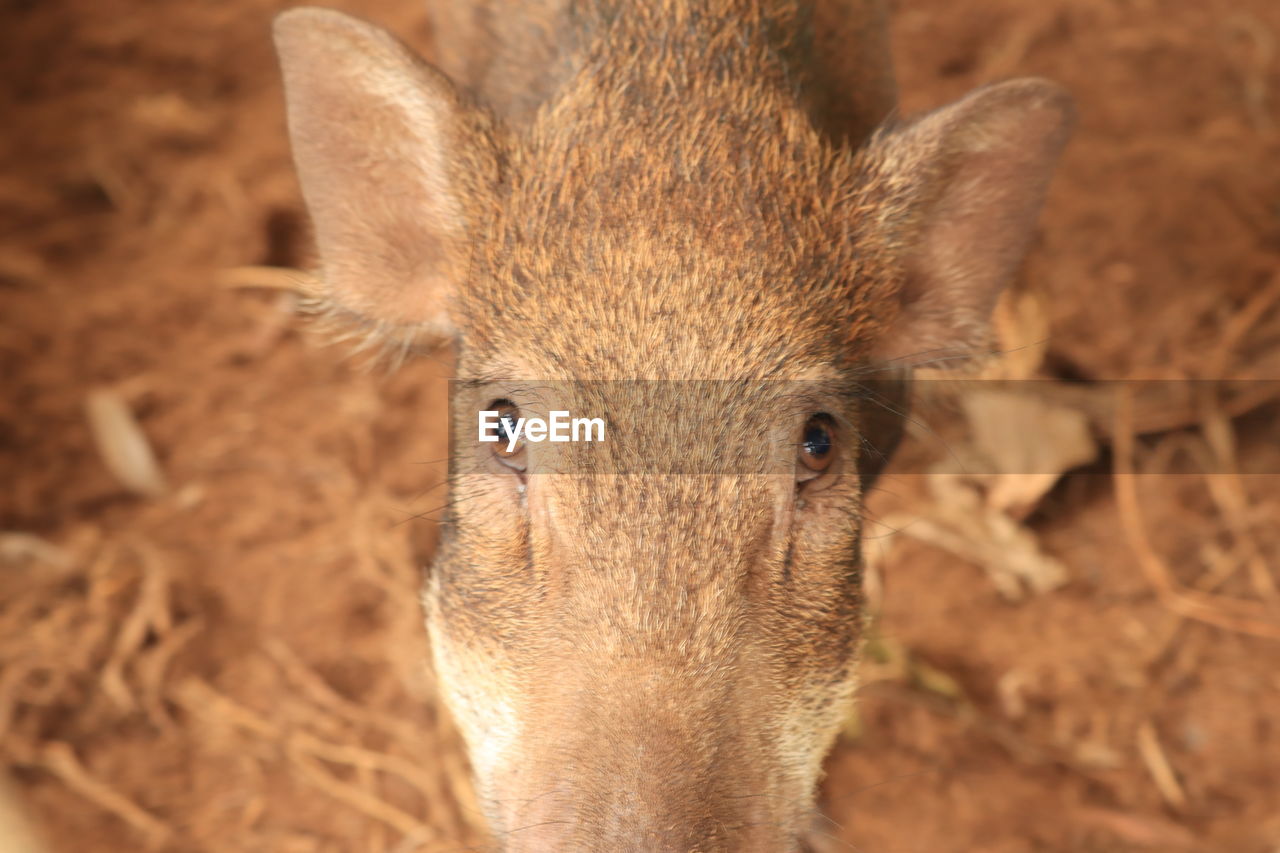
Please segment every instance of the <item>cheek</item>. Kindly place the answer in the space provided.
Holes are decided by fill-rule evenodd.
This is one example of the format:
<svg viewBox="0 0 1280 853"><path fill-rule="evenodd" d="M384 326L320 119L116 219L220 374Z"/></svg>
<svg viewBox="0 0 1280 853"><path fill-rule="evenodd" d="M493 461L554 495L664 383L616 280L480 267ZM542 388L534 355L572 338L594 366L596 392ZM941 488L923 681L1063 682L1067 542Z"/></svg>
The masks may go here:
<svg viewBox="0 0 1280 853"><path fill-rule="evenodd" d="M805 787L804 795L809 796L821 775L823 761L852 710L858 682L855 663L851 660L834 683L828 679L817 679L802 688L789 706L787 716L782 725L782 761L793 778L800 780Z"/></svg>
<svg viewBox="0 0 1280 853"><path fill-rule="evenodd" d="M439 591L433 578L424 594L427 624L438 691L463 736L474 772L478 794L492 822L497 818L495 801L498 797L499 779L516 752L522 737L512 687L498 674L504 671L502 663L476 643L469 643L454 634L440 605Z"/></svg>
<svg viewBox="0 0 1280 853"><path fill-rule="evenodd" d="M788 640L779 679L788 681L788 701L780 725L783 762L794 778L803 780L808 795L821 773L822 762L852 709L857 685L858 652L862 630L861 590L859 566L860 518L859 495L856 479L849 478L811 498L796 516L792 542L792 572L776 606L777 630L786 632Z"/></svg>
<svg viewBox="0 0 1280 853"><path fill-rule="evenodd" d="M821 633L823 639L817 640L824 661L831 673L844 666L855 648L852 642L861 632L862 579L861 564L862 510L860 489L856 477L842 477L841 482L811 498L803 509L797 513L792 533L792 581L790 590L796 610L807 614L810 629Z"/></svg>
<svg viewBox="0 0 1280 853"><path fill-rule="evenodd" d="M515 487L517 478L503 474L473 473L456 478L450 498L454 506L453 525L442 545L424 591L424 604L438 691L465 740L479 796L492 825L500 825L497 805L525 738L515 682L521 661L511 659L503 647L517 646L536 604L527 575L529 525L524 493Z"/></svg>
<svg viewBox="0 0 1280 853"><path fill-rule="evenodd" d="M483 469L456 474L447 498L453 509L453 518L477 541L471 546L487 549L494 546L500 547L518 532L526 514L526 501L525 488L517 476L507 471Z"/></svg>

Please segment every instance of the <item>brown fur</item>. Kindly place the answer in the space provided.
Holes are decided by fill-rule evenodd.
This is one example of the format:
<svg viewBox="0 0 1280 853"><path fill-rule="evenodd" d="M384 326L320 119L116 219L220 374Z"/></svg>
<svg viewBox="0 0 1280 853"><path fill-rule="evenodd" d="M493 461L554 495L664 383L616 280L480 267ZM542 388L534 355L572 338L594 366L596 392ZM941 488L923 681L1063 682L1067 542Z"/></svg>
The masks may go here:
<svg viewBox="0 0 1280 853"><path fill-rule="evenodd" d="M480 794L504 850L787 851L799 845L823 757L852 698L859 622L860 501L871 471L859 442L889 443L855 385L875 365L925 352L963 353L983 345L989 309L1023 252L1070 114L1066 96L1043 80L1004 83L908 124L884 123L894 100L879 4L666 0L545 0L527 4L454 4L437 26L446 79L378 30L332 12L286 13L277 26L297 162L324 263L325 298L335 311L396 342L450 333L458 347L450 518L425 596L438 676L471 749ZM526 414L558 408L609 416L609 444L576 453L574 475L534 473L548 452L531 444L524 478L498 464L474 436L475 412L497 399L515 399ZM837 463L820 481L799 487L793 473L799 430L818 411L841 423ZM664 459L697 462L699 475L644 473Z"/></svg>

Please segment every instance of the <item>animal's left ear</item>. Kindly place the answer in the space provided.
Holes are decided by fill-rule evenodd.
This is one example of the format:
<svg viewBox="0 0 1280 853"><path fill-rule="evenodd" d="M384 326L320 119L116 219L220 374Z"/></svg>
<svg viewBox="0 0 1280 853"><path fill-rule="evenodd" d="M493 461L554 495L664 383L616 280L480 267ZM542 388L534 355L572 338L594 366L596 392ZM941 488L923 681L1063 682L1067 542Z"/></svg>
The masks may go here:
<svg viewBox="0 0 1280 853"><path fill-rule="evenodd" d="M957 102L904 125L881 128L862 152L866 208L873 218L862 225L876 233L863 233L891 264L897 316L884 331L874 358L906 364L965 357L989 344L991 314L998 296L1018 267L1026 249L1055 164L1070 131L1074 113L1070 96L1050 81L1027 78L985 87Z"/></svg>

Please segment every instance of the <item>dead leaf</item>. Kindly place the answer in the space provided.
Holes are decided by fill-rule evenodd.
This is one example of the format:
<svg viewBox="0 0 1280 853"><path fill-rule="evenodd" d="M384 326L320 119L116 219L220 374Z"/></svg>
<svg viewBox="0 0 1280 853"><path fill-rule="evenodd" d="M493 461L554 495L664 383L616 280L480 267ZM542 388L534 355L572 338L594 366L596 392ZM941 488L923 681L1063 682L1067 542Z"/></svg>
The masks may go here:
<svg viewBox="0 0 1280 853"><path fill-rule="evenodd" d="M9 531L0 533L0 564L23 564L29 562L40 562L58 569L68 569L72 564L72 558L68 551L36 535L22 532Z"/></svg>
<svg viewBox="0 0 1280 853"><path fill-rule="evenodd" d="M1047 300L1043 293L1030 287L1005 290L997 304L992 318L1000 354L999 358L985 367L981 375L985 378L1028 379L1036 374L1043 362L1047 349L1049 326Z"/></svg>
<svg viewBox="0 0 1280 853"><path fill-rule="evenodd" d="M971 443L981 468L972 470L973 477L985 485L987 506L1024 518L1066 471L1092 461L1097 455L1097 446L1091 435L1088 420L1082 412L1006 388L985 387L971 388L960 399L970 427Z"/></svg>
<svg viewBox="0 0 1280 853"><path fill-rule="evenodd" d="M121 484L136 494L153 497L163 494L168 488L148 439L130 408L121 395L111 389L100 389L90 393L86 402L86 410L95 445L105 465Z"/></svg>
<svg viewBox="0 0 1280 853"><path fill-rule="evenodd" d="M0 848L8 853L37 853L46 849L45 845L41 843L24 814L16 793L7 783L5 779L0 778Z"/></svg>
<svg viewBox="0 0 1280 853"><path fill-rule="evenodd" d="M886 527L948 551L984 568L1003 597L1018 601L1027 590L1042 594L1064 585L1069 574L1061 562L1043 551L1035 534L1021 523L1066 471L1094 460L1098 451L1085 414L1035 394L1022 393L1016 383L972 382L960 383L959 402L968 425L968 439L949 444L947 458L933 468L929 483L932 500L913 508L916 514L901 513L884 520Z"/></svg>
<svg viewBox="0 0 1280 853"><path fill-rule="evenodd" d="M1180 809L1186 805L1186 796L1167 757L1152 723L1148 720L1140 725L1137 732L1137 747L1145 765L1162 796L1171 807Z"/></svg>
<svg viewBox="0 0 1280 853"><path fill-rule="evenodd" d="M923 515L900 514L883 519L887 526L899 528L898 534L941 548L983 568L1003 597L1012 601L1022 600L1027 589L1037 593L1049 592L1065 583L1068 576L1066 568L1059 560L1043 552L1031 531L1002 512L981 506L976 500L966 504L941 496L931 505L922 509ZM953 482L958 495L964 487Z"/></svg>
<svg viewBox="0 0 1280 853"><path fill-rule="evenodd" d="M201 109L176 92L162 92L139 97L132 104L130 110L131 118L139 125L162 139L188 143L202 141L216 129L216 113Z"/></svg>

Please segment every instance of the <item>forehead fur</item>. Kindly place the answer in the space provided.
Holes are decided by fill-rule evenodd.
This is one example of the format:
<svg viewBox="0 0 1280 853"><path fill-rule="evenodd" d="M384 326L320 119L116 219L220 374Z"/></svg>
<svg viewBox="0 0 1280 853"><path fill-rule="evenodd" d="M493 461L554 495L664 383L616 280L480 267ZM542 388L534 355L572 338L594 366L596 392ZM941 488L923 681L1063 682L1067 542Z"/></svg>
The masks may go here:
<svg viewBox="0 0 1280 853"><path fill-rule="evenodd" d="M797 100L786 59L799 25L787 3L758 9L744 17L740 5L671 3L664 26L647 26L643 13L626 16L626 25L610 24L606 5L592 5L597 39L577 72L511 144L501 200L462 299L470 337L551 371L591 375L699 376L701 365L714 364L720 376L768 373L798 360L827 361L845 354L851 330L872 320L861 313L865 280L852 230L860 205L854 155L822 138Z"/></svg>

